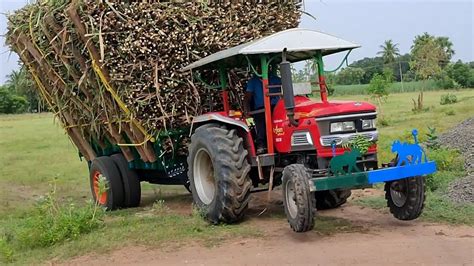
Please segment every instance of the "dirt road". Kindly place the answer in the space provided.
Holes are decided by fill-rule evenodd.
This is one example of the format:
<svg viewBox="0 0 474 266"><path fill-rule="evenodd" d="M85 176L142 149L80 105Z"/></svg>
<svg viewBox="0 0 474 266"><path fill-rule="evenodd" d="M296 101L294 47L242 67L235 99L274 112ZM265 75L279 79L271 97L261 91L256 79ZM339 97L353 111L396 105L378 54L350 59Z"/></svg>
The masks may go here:
<svg viewBox="0 0 474 266"><path fill-rule="evenodd" d="M292 233L285 219L269 218L282 215L282 207L277 203L272 203L263 216L259 215L266 206L263 200L252 200L249 217L245 222L262 228L265 236L255 239L239 239L229 240L218 246L209 248L195 243L190 243L175 250L154 249L145 247L128 247L106 255L88 255L73 259L66 264L75 265L118 265L125 264L158 265L285 265L289 264L296 265L348 265L380 265L423 264L427 265L440 264L474 265L474 228L466 226L454 226L431 224L418 221L402 222L394 219L389 213L361 207L349 203L342 208L326 211L320 211L319 215L349 222L350 226L344 232L327 235L317 231L301 234ZM364 193L379 193L374 191L367 191ZM278 198L273 202L278 202Z"/></svg>

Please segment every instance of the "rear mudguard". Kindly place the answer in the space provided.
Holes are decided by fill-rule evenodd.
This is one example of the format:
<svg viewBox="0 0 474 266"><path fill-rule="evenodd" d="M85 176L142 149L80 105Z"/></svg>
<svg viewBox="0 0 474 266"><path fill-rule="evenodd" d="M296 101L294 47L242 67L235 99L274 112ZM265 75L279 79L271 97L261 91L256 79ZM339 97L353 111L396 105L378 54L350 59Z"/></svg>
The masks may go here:
<svg viewBox="0 0 474 266"><path fill-rule="evenodd" d="M239 136L242 137L245 142L245 147L248 152L250 157L252 158L256 156L256 151L252 135L249 127L246 122L242 119L238 119L231 117L227 116L225 112L212 112L214 113L209 113L202 115L194 117L192 123L192 128L193 130L198 127L204 124L209 123L217 123L229 126L235 128L239 130Z"/></svg>

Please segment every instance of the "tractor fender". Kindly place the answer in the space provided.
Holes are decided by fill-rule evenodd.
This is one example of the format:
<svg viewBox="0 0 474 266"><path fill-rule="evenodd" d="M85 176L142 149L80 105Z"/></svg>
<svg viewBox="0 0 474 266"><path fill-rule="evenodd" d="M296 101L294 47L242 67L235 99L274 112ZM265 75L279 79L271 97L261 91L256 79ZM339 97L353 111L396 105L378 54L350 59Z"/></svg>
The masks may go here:
<svg viewBox="0 0 474 266"><path fill-rule="evenodd" d="M250 130L246 123L226 116L219 113L209 113L211 114L206 114L194 117L192 123L192 128L194 129L198 127L203 124L214 121L238 127L242 129L246 132L250 132Z"/></svg>
<svg viewBox="0 0 474 266"><path fill-rule="evenodd" d="M227 125L234 128L237 128L240 133L238 134L245 140L245 148L248 150L250 158L256 156L256 151L252 135L250 129L246 123L229 117L224 114L226 113L210 113L198 116L193 118L192 124L191 135L195 129L204 124L215 122L218 122L222 124Z"/></svg>

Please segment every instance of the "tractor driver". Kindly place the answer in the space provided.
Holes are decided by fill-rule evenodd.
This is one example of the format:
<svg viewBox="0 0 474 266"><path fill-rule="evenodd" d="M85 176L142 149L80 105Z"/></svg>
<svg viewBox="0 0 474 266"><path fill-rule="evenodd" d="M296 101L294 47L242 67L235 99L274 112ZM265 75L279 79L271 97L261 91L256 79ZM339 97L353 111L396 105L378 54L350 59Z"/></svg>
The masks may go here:
<svg viewBox="0 0 474 266"><path fill-rule="evenodd" d="M261 154L265 152L266 146L266 128L265 119L264 104L263 83L261 78L254 74L252 78L247 82L244 104L244 112L248 115L250 111L262 110L262 112L256 113L252 115L257 131L256 142L257 154ZM275 72L276 67L271 67L269 75L269 85L281 85L281 80ZM279 99L278 95L270 97L271 109L275 106ZM270 88L270 93L277 93L281 90L277 87L275 88ZM259 67L256 71L260 72Z"/></svg>

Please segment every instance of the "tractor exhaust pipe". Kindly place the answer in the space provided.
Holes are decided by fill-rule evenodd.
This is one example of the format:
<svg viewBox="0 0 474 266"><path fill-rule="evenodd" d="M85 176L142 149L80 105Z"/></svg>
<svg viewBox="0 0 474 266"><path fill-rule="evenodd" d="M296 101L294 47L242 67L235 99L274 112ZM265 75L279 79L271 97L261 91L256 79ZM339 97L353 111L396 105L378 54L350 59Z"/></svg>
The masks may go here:
<svg viewBox="0 0 474 266"><path fill-rule="evenodd" d="M290 62L286 61L286 49L283 50L282 57L282 61L280 64L280 70L282 85L282 89L284 101L285 109L286 109L290 124L294 126L298 126L298 122L295 120L294 115L295 103L294 98L294 94L292 78Z"/></svg>

